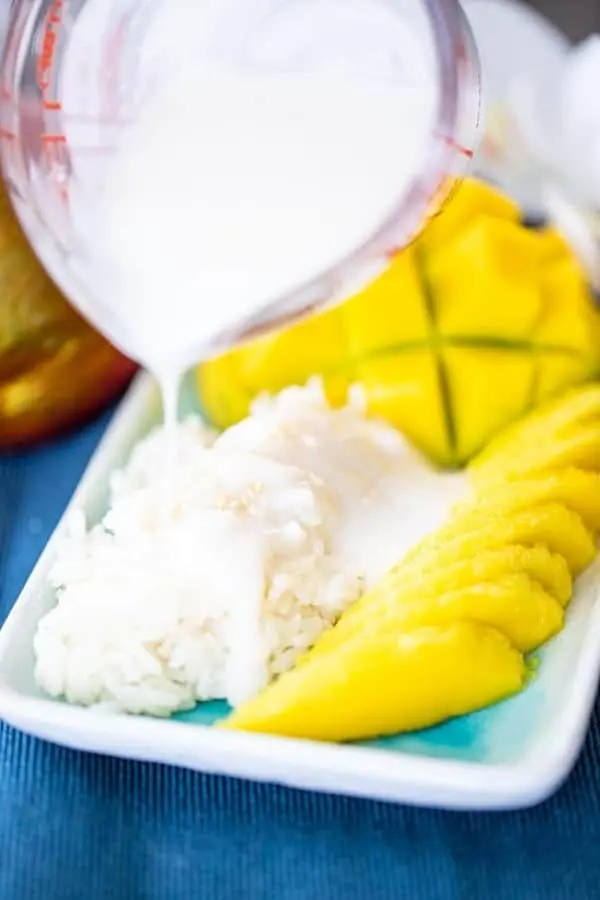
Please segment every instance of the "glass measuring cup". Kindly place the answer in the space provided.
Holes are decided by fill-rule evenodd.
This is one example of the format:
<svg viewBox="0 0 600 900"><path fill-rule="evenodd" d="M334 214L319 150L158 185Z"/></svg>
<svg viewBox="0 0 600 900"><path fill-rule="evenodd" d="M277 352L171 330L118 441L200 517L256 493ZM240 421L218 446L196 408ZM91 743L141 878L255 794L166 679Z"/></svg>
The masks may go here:
<svg viewBox="0 0 600 900"><path fill-rule="evenodd" d="M71 301L120 348L143 363L149 362L136 352L136 318L112 300L111 290L98 290L101 262L81 246L80 225L72 214L77 201L92 219L108 167L144 104L189 65L216 49L236 61L273 72L314 71L324 66L355 77L402 81L425 77L435 86L435 120L424 152L409 182L399 191L390 184L390 211L348 252L276 296L212 334L209 342L194 341L194 321L187 323L188 341L179 356L187 365L249 337L341 299L383 269L390 257L409 242L429 216L437 212L473 154L479 115L480 90L478 62L468 27L456 0L208 0L213 9L216 43L202 43L194 26L194 4L170 5L159 0L13 0L0 82L0 143L4 172L17 214L40 259ZM165 297L165 317L176 315L173 298ZM202 304L211 300L199 296L197 316L202 317Z"/></svg>

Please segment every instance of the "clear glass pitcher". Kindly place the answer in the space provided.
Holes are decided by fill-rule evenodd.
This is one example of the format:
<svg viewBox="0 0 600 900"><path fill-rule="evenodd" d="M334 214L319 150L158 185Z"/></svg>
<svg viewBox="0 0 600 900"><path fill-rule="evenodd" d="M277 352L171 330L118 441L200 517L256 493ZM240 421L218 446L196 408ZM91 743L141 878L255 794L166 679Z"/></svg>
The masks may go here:
<svg viewBox="0 0 600 900"><path fill-rule="evenodd" d="M196 4L169 4L164 0L12 0L0 82L0 145L5 178L16 212L38 256L61 289L88 319L126 352L132 352L119 324L119 310L94 291L97 272L80 256L72 212L73 179L97 179L134 119L141 104L203 52L189 18ZM429 217L438 211L472 156L479 124L480 82L478 59L459 0L220 0L219 26L230 50L274 68L312 69L325 63L368 73L376 69L386 77L410 79L420 66L434 80L436 93L435 123L426 152L401 196L392 196L393 212L349 254L221 334L214 335L210 348L198 348L199 358L347 296L352 288L386 266L388 258L408 243ZM153 40L158 15L167 26L158 49Z"/></svg>

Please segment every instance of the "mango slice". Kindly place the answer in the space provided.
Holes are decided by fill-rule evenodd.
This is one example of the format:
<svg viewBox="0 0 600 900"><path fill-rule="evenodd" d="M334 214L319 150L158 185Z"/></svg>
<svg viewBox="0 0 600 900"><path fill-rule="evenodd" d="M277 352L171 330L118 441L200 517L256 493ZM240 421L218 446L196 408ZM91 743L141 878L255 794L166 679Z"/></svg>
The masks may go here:
<svg viewBox="0 0 600 900"><path fill-rule="evenodd" d="M228 353L214 358L202 370L202 407L209 412L212 424L218 428L225 428L243 418L247 413L251 401L249 393L241 386L241 379L239 375L239 357L235 354ZM230 388L235 384L236 390Z"/></svg>
<svg viewBox="0 0 600 900"><path fill-rule="evenodd" d="M478 216L442 249L427 259L425 270L429 292L435 300L435 317L439 333L447 337L467 336L472 340L482 337L505 341L530 338L542 310L540 285L541 247L537 234L515 223L497 218ZM465 271L469 271L469 279L465 278Z"/></svg>
<svg viewBox="0 0 600 900"><path fill-rule="evenodd" d="M390 573L371 591L362 597L348 609L334 627L322 635L313 650L326 651L363 629L368 629L383 620L399 628L407 607L415 603L430 605L432 600L443 597L452 599L443 609L450 610L461 595L463 601L470 596L469 591L480 592L483 586L492 586L492 592L500 590L509 604L514 604L512 598L517 590L516 604L520 603L533 583L534 601L526 608L525 619L532 610L537 617L536 602L547 609L545 620L551 623L547 636L539 639L541 644L559 629L563 617L556 611L568 604L572 596L573 585L569 570L563 557L552 553L544 545L530 546L510 545L499 549L486 550L447 565L436 566L429 557L425 559L423 569L418 565L399 566ZM462 610L455 618L467 618L477 621L486 621L476 614L465 616ZM514 632L505 631L497 622L488 621L513 640ZM547 596L541 597L539 589L554 600L554 604L548 604ZM442 624L428 620L419 624ZM522 650L521 643L514 643Z"/></svg>
<svg viewBox="0 0 600 900"><path fill-rule="evenodd" d="M408 591L448 592L486 582L494 582L507 576L523 573L536 581L564 607L569 603L573 592L573 582L566 562L562 556L550 552L547 547L542 545L526 546L515 544L495 549L485 550L475 556L463 559L444 567L422 570L417 566L402 567L390 573L385 580L386 585L395 585L399 590ZM353 616L363 601L359 600L345 613L345 617Z"/></svg>
<svg viewBox="0 0 600 900"><path fill-rule="evenodd" d="M346 342L342 322L336 310L329 310L298 322L293 328L267 335L249 344L241 346L236 352L239 376L251 397L262 391L265 377L272 391L277 392L290 383L301 383L306 380L305 373L312 372L322 374L326 388L333 382L341 380L341 390L335 389L333 393L336 399L343 400L348 384L348 367L346 359Z"/></svg>
<svg viewBox="0 0 600 900"><path fill-rule="evenodd" d="M372 594L379 593L387 597L393 592L396 597L433 595L452 592L480 584L502 580L507 576L524 574L536 581L564 607L570 602L573 589L572 579L567 565L563 557L552 553L544 545L524 546L515 544L483 551L472 557L467 557L440 567L431 566L430 560L426 559L423 569L418 565L399 566L387 575L372 592L362 597L345 612L340 621L362 620L372 614Z"/></svg>
<svg viewBox="0 0 600 900"><path fill-rule="evenodd" d="M490 442L482 453L471 462L469 469L475 480L483 479L484 467L498 464L501 456L505 459L518 457L527 448L538 446L542 443L546 444L556 438L567 436L581 426L598 422L600 418L600 384L591 384L567 391L558 398L541 406L522 420L505 430L495 439Z"/></svg>
<svg viewBox="0 0 600 900"><path fill-rule="evenodd" d="M356 374L365 391L369 416L386 420L395 426L440 465L451 465L454 457L453 447L449 438L442 396L438 390L439 372L437 361L434 356L415 351L371 360L356 367Z"/></svg>
<svg viewBox="0 0 600 900"><path fill-rule="evenodd" d="M475 484L479 486L484 485L488 487L510 480L528 478L566 468L578 468L595 472L600 472L600 423L579 428L562 438L546 439L538 446L532 446L525 449L520 454L497 460L495 465L491 464L484 470L478 470L475 477Z"/></svg>
<svg viewBox="0 0 600 900"><path fill-rule="evenodd" d="M536 407L548 398L561 394L565 386L576 384L587 381L597 372L597 363L591 364L583 354L571 354L547 352L541 353L536 357L537 367L537 373L532 408Z"/></svg>
<svg viewBox="0 0 600 900"><path fill-rule="evenodd" d="M466 593L469 589L480 590L482 584L502 585L508 583L511 588L520 586L524 592L530 580L538 585L564 609L572 598L573 584L565 559L540 545L532 547L513 545L494 550L487 550L449 565L429 568L427 563L423 571L417 566L400 567L392 572L371 591L362 597L347 610L335 626L321 636L317 645L321 651L337 645L350 634L370 627L381 618L401 618L407 605L437 597ZM551 609L550 614L556 620L556 614ZM481 622L476 615L468 617ZM522 578L529 579L524 585Z"/></svg>
<svg viewBox="0 0 600 900"><path fill-rule="evenodd" d="M546 502L556 502L562 504L579 515L589 530L600 531L600 473L574 468L567 468L546 474L542 473L538 476L520 478L513 482L503 482L492 484L480 495L476 494L472 499L464 501L455 508L455 514L468 509L492 510L496 513L510 513Z"/></svg>
<svg viewBox="0 0 600 900"><path fill-rule="evenodd" d="M457 184L440 211L429 223L420 240L427 252L433 254L447 246L448 242L457 235L479 215L496 218L516 223L520 220L521 215L518 205L507 196L500 193L483 182L472 179L466 179Z"/></svg>
<svg viewBox="0 0 600 900"><path fill-rule="evenodd" d="M585 526L580 516L560 504L548 503L515 513L510 516L495 515L490 512L473 511L453 517L447 524L422 540L393 571L410 564L417 565L422 568L445 566L473 556L484 550L501 548L510 544L522 544L527 546L544 545L552 552L562 556L572 574L577 575L590 565L596 554L596 546L594 536Z"/></svg>
<svg viewBox="0 0 600 900"><path fill-rule="evenodd" d="M424 297L415 247L409 247L398 256L394 262L375 282L342 305L336 312L341 322L349 358L356 361L382 352L389 356L396 348L409 349L411 344L427 342L430 336L431 321Z"/></svg>
<svg viewBox="0 0 600 900"><path fill-rule="evenodd" d="M435 592L427 585L420 591L403 590L387 582L376 588L365 599L360 616L349 617L343 616L333 628L323 634L311 650L310 659L334 651L344 643L366 634L372 629L381 630L385 629L398 634L425 627L450 625L459 621L470 621L493 627L505 635L518 650L527 653L537 648L561 630L564 619L563 607L538 583L522 572L499 578L495 581L474 584L448 592Z"/></svg>
<svg viewBox="0 0 600 900"><path fill-rule="evenodd" d="M583 272L572 255L565 253L543 267L541 279L541 292L543 304L543 313L536 329L536 342L547 347L558 347L571 352L567 354L550 352L537 356L538 370L535 401L536 405L557 393L567 385L583 381L598 370L598 349L600 345L599 322L597 314L590 300L590 292Z"/></svg>
<svg viewBox="0 0 600 900"><path fill-rule="evenodd" d="M376 630L344 644L335 653L325 654L291 670L237 710L220 725L224 728L263 732L293 737L327 741L344 741L368 738L425 728L449 718L488 706L518 692L526 682L526 667L522 656L503 635L490 627L465 622L446 627L421 629L401 635Z"/></svg>
<svg viewBox="0 0 600 900"><path fill-rule="evenodd" d="M504 349L475 349L454 347L446 349L440 354L444 367L448 396L453 398L452 413L454 428L455 457L459 464L464 464L482 448L482 436L490 433L499 427L510 424L528 409L535 386L536 368L534 356L527 354L519 354Z"/></svg>

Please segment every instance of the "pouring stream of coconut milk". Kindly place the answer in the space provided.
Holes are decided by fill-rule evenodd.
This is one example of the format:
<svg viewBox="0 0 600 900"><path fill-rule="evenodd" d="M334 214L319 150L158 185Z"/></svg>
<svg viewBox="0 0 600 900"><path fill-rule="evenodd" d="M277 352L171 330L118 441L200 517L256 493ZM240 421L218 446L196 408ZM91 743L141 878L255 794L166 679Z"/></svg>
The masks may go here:
<svg viewBox="0 0 600 900"><path fill-rule="evenodd" d="M431 140L439 99L434 66L409 21L398 15L393 4L355 0L327 3L332 16L309 41L300 39L317 7L309 0L299 5L286 26L260 32L263 44L252 38L248 12L261 4L212 0L181 11L166 3L144 43L143 57L151 61L172 48L176 16L186 15L198 49L195 62L170 73L160 84L140 85L136 114L122 133L103 171L101 189L90 203L85 156L74 155L72 204L80 257L97 274L94 292L101 298L103 331L118 345L156 376L162 392L166 428L172 431L176 422L179 388L184 370L210 355L224 335L241 333L275 303L285 312L285 300L349 258L384 225L419 174ZM387 265L384 250L359 266L346 266L330 292L338 299L348 296Z"/></svg>

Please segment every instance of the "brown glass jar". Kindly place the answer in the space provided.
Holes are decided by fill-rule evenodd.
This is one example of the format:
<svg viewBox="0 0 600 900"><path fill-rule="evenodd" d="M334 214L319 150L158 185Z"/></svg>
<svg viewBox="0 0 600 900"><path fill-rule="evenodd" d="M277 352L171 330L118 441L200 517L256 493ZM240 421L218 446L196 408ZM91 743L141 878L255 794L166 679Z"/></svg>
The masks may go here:
<svg viewBox="0 0 600 900"><path fill-rule="evenodd" d="M136 366L117 351L86 322L67 302L37 260L22 231L14 213L6 190L0 178L0 451L30 445L78 426L105 408L121 394L133 376Z"/></svg>

